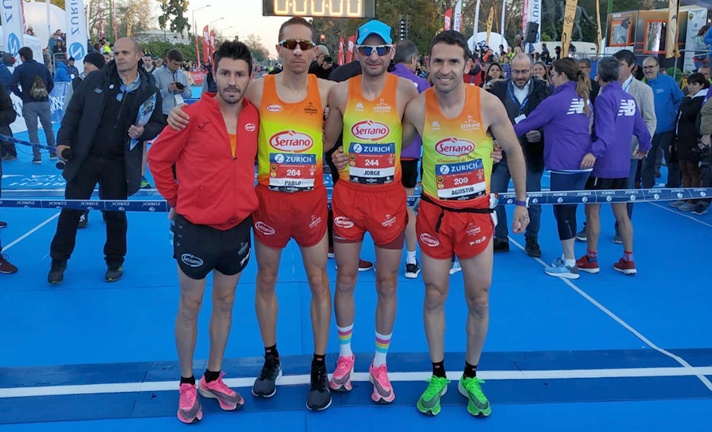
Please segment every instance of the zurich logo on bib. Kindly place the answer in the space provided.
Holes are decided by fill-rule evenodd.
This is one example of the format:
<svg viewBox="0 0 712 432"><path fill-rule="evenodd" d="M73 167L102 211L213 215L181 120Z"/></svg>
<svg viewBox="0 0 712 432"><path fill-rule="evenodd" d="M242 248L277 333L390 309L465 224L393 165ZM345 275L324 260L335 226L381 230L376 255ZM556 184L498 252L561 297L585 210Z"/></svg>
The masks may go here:
<svg viewBox="0 0 712 432"><path fill-rule="evenodd" d="M19 50L21 49L22 45L18 37L15 33L10 33L8 37L8 51L14 55L12 56L18 57L19 55Z"/></svg>
<svg viewBox="0 0 712 432"><path fill-rule="evenodd" d="M70 45L68 53L69 53L69 56L74 58L76 62L81 62L82 60L85 56L85 49L84 45L79 42L75 42Z"/></svg>

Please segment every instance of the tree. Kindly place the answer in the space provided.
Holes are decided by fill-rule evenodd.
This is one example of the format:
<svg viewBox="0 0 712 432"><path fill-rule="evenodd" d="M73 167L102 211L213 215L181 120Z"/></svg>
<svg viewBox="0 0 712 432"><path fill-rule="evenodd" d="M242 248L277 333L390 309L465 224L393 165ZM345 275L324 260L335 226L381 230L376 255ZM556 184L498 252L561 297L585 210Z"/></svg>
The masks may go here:
<svg viewBox="0 0 712 432"><path fill-rule="evenodd" d="M254 34L249 34L243 42L247 46L250 51L255 62L262 62L268 59L269 55L269 51L267 49L264 45L260 37Z"/></svg>
<svg viewBox="0 0 712 432"><path fill-rule="evenodd" d="M161 8L162 14L158 19L159 27L165 30L168 23L170 22L169 30L175 32L181 33L185 30L190 31L191 26L188 20L184 15L187 11L189 3L188 0L157 0L161 2Z"/></svg>
<svg viewBox="0 0 712 432"><path fill-rule="evenodd" d="M85 5L87 12L87 26L90 37L96 39L100 32L99 25L107 36L113 36L113 27L112 23L111 6L113 5L115 11L114 15L116 19L117 34L120 36L124 35L129 36L147 30L153 25L154 15L153 10L154 6L152 0L85 0Z"/></svg>

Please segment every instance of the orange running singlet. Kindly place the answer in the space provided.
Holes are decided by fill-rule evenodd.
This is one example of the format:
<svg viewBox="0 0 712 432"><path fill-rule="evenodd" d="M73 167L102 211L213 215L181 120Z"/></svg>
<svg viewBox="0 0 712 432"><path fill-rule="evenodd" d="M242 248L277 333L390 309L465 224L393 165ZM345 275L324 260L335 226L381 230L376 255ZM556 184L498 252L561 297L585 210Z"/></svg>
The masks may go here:
<svg viewBox="0 0 712 432"><path fill-rule="evenodd" d="M401 119L397 107L397 99L398 77L388 73L386 83L379 97L369 101L363 97L361 86L361 75L348 80L348 102L343 117L343 151L347 155L349 162L346 168L340 171L340 178L353 184L368 185L388 184L401 181L400 155L402 143L402 128Z"/></svg>
<svg viewBox="0 0 712 432"><path fill-rule="evenodd" d="M480 97L481 88L474 86L466 86L466 97L464 107L460 115L453 119L448 119L442 114L433 88L425 91L426 110L423 134L423 192L434 201L445 207L458 208L471 207L474 199L488 195L490 190L490 179L493 162L490 155L493 149L493 140L482 125Z"/></svg>
<svg viewBox="0 0 712 432"><path fill-rule="evenodd" d="M283 101L278 97L274 75L265 75L262 102L259 111L260 117L258 143L258 183L268 187L272 190L290 192L312 190L323 185L323 123L324 113L316 76L308 75L307 97L300 102L288 103Z"/></svg>

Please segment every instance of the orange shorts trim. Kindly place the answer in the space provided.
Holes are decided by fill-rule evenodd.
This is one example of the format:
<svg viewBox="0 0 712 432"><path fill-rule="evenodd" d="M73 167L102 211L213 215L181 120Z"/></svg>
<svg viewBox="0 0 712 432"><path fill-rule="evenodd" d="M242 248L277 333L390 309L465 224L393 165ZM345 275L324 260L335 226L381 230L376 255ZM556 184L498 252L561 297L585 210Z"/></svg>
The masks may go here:
<svg viewBox="0 0 712 432"><path fill-rule="evenodd" d="M384 186L373 186L373 190L357 189L341 181L336 183L332 196L332 201L334 240L338 242L359 242L363 240L365 232L369 232L377 246L392 249L396 248L395 241L401 236L400 244L397 248L401 250L407 221L406 200L406 191L399 182Z"/></svg>
<svg viewBox="0 0 712 432"><path fill-rule="evenodd" d="M290 193L273 191L262 185L257 185L256 192L260 206L253 214L253 225L255 237L263 244L274 249L283 249L293 237L300 247L310 247L319 243L326 233L328 213L326 188L321 187L311 191Z"/></svg>
<svg viewBox="0 0 712 432"><path fill-rule="evenodd" d="M460 259L467 259L476 256L485 251L492 239L494 230L494 225L490 215L486 213L464 213L448 211L428 202L420 200L416 222L416 232L421 251L430 257L437 259L451 259L453 255L457 255ZM442 212L443 215L438 233L435 228Z"/></svg>

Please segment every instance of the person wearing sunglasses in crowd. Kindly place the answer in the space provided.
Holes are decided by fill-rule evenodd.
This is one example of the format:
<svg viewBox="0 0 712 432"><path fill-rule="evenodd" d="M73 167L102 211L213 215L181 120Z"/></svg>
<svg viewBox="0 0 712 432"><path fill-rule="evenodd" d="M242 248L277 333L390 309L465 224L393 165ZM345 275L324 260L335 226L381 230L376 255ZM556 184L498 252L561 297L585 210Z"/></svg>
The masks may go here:
<svg viewBox="0 0 712 432"><path fill-rule="evenodd" d="M308 74L309 66L317 53L311 25L303 18L293 17L280 26L277 51L284 65L283 72L252 82L245 97L258 108L260 116L258 140L258 183L256 190L260 207L252 214L258 268L255 306L265 349L265 359L263 367L251 391L257 397L270 398L276 393L276 380L283 374L277 348L276 325L278 306L275 290L282 251L292 237L300 248L312 295L311 313L314 342L314 355L311 367L311 383L306 405L309 410L325 410L331 403L325 359L331 316L331 295L326 269L328 251L327 240L327 195L323 180L323 157L324 149L322 133L324 114L330 89L337 84ZM180 107L175 107L167 120L172 128L181 129L187 126L189 118Z"/></svg>
<svg viewBox="0 0 712 432"><path fill-rule="evenodd" d="M378 266L376 277L376 288L378 295L376 314L375 356L369 370L369 377L374 386L372 398L375 402L390 403L396 398L387 374L386 357L390 343L396 312L397 278L401 260L407 219L406 206L406 193L401 181L400 155L402 143L402 130L401 119L407 103L419 93L411 81L386 72L395 53L390 26L373 19L359 28L357 42L357 53L363 74L338 84L331 92L329 98L329 113L325 128L325 148L332 148L343 130L343 151L349 162L340 172L340 181L335 184L332 199L332 209L334 217L334 249L337 266L337 279L334 303L338 335L340 342L340 353L330 387L337 391L350 391L355 358L351 350L351 338L354 322L354 294L359 264L359 256L365 232L369 232L374 241Z"/></svg>

